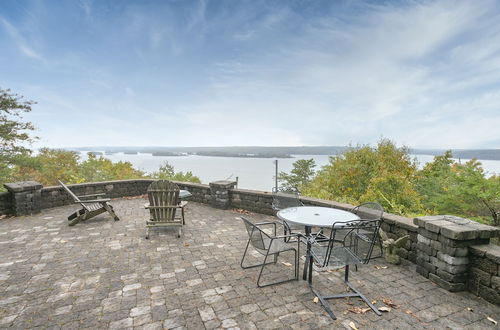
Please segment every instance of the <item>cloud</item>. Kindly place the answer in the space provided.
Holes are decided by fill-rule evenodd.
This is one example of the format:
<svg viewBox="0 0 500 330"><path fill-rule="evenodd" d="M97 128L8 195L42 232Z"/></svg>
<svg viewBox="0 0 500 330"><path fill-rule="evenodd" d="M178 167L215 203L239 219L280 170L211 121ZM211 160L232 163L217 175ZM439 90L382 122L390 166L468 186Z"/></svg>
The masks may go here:
<svg viewBox="0 0 500 330"><path fill-rule="evenodd" d="M0 17L0 21L4 27L8 34L14 42L21 53L26 56L40 61L46 61L43 57L35 51L33 47L31 47L25 39L14 26L10 23L4 18Z"/></svg>

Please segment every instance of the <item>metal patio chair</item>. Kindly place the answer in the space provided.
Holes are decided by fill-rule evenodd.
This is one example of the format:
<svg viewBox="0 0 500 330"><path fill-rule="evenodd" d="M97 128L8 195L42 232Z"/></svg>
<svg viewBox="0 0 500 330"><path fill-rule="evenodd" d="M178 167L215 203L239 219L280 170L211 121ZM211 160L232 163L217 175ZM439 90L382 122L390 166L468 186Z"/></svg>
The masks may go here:
<svg viewBox="0 0 500 330"><path fill-rule="evenodd" d="M280 191L273 187L272 192L273 201L272 199L272 210L279 211L286 208L295 207L300 207L305 205L300 201L299 192L288 192ZM290 224L285 221L282 221L284 235L293 234L295 231L303 229L303 227L295 225Z"/></svg>
<svg viewBox="0 0 500 330"><path fill-rule="evenodd" d="M178 233L177 237L180 237L182 230L182 226L185 224L184 209L187 203L186 201L179 202L179 187L175 183L165 180L159 180L154 182L149 186L147 191L149 203L145 204L144 207L150 211L150 220L146 221L147 232L146 235L147 240L149 237L149 229L155 227L178 227ZM181 211L180 217L178 216L177 210Z"/></svg>
<svg viewBox="0 0 500 330"><path fill-rule="evenodd" d="M359 205L353 208L351 212L357 215L362 219L377 220L382 220L384 211L384 209L379 203L373 202L367 202ZM370 258L374 259L377 258L382 257L383 253L382 244L381 240L378 234L375 240L375 244L377 247L377 253Z"/></svg>
<svg viewBox="0 0 500 330"><path fill-rule="evenodd" d="M85 221L102 213L107 212L112 216L115 221L119 221L120 220L114 211L113 206L108 203L111 200L108 198L99 198L107 194L103 193L94 194L86 195L82 195L78 196L73 193L64 183L58 180L59 183L67 193L71 196L75 203L79 204L83 207L81 209L76 211L69 216L68 215L69 226L73 226L81 221ZM89 198L95 198L93 199L87 199Z"/></svg>
<svg viewBox="0 0 500 330"><path fill-rule="evenodd" d="M276 222L271 222L253 223L241 216L241 220L244 222L248 235L248 241L240 264L243 269L247 269L251 268L260 267L260 271L257 281L257 287L264 287L288 282L298 280L299 270L300 238L292 242L285 241L286 238L295 237L299 238L300 234L292 234L280 236L276 236ZM260 282L265 265L276 264L279 254L288 251L294 251L294 278L265 284L261 284ZM258 264L246 266L244 266L244 263L247 252L250 245L259 253L264 256L264 261ZM260 227L272 225L273 232L271 236ZM271 262L266 262L271 255L275 259Z"/></svg>
<svg viewBox="0 0 500 330"><path fill-rule="evenodd" d="M313 262L319 267L323 267L332 266L345 268L344 283L349 287L349 292L335 295L322 295L312 284L312 267L309 268L309 285L314 294L318 297L320 302L332 319L337 319L326 300L349 297L360 297L377 315L381 315L380 311L360 292L349 282L349 267L352 265L364 264L368 263L371 257L375 243L374 237L377 237L380 225L380 220L362 219L344 222L337 222L331 228L330 237L327 242L314 242L311 247L311 257ZM340 233L340 239L336 236Z"/></svg>

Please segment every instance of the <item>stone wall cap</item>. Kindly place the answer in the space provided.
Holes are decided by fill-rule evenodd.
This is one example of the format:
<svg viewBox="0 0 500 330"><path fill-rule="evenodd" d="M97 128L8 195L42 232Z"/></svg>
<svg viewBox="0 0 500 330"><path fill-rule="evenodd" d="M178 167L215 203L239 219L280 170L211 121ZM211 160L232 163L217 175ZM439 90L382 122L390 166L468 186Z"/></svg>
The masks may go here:
<svg viewBox="0 0 500 330"><path fill-rule="evenodd" d="M500 246L493 244L485 244L481 245L477 245L471 246L469 247L473 253L474 254L479 256L488 258L488 259L492 260L498 264L500 264Z"/></svg>
<svg viewBox="0 0 500 330"><path fill-rule="evenodd" d="M479 238L487 239L498 236L500 235L500 229L495 227L482 224L472 220L450 215L437 215L433 216L416 217L413 221L417 226L422 227L432 232L439 233L445 237L455 240L469 240Z"/></svg>
<svg viewBox="0 0 500 330"><path fill-rule="evenodd" d="M5 188L9 191L14 193L16 192L31 191L40 189L43 187L41 183L34 181L21 181L23 182L8 183L4 184Z"/></svg>
<svg viewBox="0 0 500 330"><path fill-rule="evenodd" d="M220 180L218 181L210 182L209 185L212 186L232 186L236 185L236 181Z"/></svg>

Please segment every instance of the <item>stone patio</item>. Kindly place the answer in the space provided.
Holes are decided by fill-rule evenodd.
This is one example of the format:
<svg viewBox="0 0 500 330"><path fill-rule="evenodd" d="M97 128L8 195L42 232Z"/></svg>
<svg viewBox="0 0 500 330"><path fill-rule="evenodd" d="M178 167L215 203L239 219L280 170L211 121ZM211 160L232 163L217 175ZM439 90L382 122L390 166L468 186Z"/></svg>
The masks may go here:
<svg viewBox="0 0 500 330"><path fill-rule="evenodd" d="M0 219L0 328L87 329L154 329L169 328L205 329L224 328L258 329L277 328L308 329L351 328L350 323L359 329L418 328L467 328L472 329L493 328L495 324L486 317L500 321L500 307L491 304L467 292L451 293L440 288L408 267L389 265L379 259L351 273L351 282L379 307L392 303L391 310L379 317L370 311L358 314L365 306L356 299L331 300L332 308L339 318L335 321L331 320L320 305L313 302L313 296L304 280L261 289L256 287L257 269L241 270L240 263L247 237L238 212L214 209L206 205L189 202L183 236L179 240L173 230L153 230L149 241L144 238L147 213L142 207L144 199L113 199L115 210L121 221L115 222L106 214L68 228L66 218L76 207L68 206L45 210L34 216ZM314 281L320 288L340 292L344 290L341 280L342 271L315 273ZM293 270L287 263L278 262L266 276L288 276ZM248 218L254 221L273 221L274 217L249 213Z"/></svg>

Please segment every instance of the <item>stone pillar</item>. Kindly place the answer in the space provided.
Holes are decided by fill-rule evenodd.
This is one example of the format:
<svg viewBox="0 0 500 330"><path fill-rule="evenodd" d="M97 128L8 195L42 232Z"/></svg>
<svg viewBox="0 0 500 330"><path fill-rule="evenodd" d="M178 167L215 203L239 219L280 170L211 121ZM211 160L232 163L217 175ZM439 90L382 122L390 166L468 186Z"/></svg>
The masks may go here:
<svg viewBox="0 0 500 330"><path fill-rule="evenodd" d="M10 183L4 184L5 188L12 194L13 208L14 215L18 216L23 215L29 215L39 213L41 209L41 190L43 186L39 183L35 181L25 181L21 182Z"/></svg>
<svg viewBox="0 0 500 330"><path fill-rule="evenodd" d="M418 225L417 246L417 272L431 280L443 288L449 291L461 291L466 289L471 258L469 246L481 244L488 244L491 237L495 237L498 233L498 229L494 227L481 224L471 220L447 215L439 215L437 216L430 216L418 217L414 219L414 224Z"/></svg>
<svg viewBox="0 0 500 330"><path fill-rule="evenodd" d="M234 189L236 185L236 181L227 181L221 180L223 181L217 181L209 183L211 194L211 203L212 207L222 209L228 209L230 206L229 190Z"/></svg>

